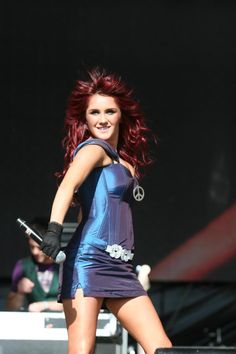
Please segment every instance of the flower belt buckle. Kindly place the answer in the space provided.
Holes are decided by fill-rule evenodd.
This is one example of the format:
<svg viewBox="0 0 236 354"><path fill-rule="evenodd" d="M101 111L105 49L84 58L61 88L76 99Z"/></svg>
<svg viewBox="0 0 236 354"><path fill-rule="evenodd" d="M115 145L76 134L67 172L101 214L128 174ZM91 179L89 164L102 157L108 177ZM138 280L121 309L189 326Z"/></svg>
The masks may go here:
<svg viewBox="0 0 236 354"><path fill-rule="evenodd" d="M121 257L123 249L122 246L118 245L119 244L115 244L111 246L110 245L108 252L109 252L111 257L114 258L118 259L119 258Z"/></svg>
<svg viewBox="0 0 236 354"><path fill-rule="evenodd" d="M123 249L122 256L121 254L121 259L126 262L128 262L131 258L132 260L131 256L131 252L129 250Z"/></svg>
<svg viewBox="0 0 236 354"><path fill-rule="evenodd" d="M108 245L106 249L106 250L110 255L113 258L117 258L115 259L122 258L120 259L126 262L133 259L134 254L129 250L124 249L123 247L117 244L112 244L114 245Z"/></svg>

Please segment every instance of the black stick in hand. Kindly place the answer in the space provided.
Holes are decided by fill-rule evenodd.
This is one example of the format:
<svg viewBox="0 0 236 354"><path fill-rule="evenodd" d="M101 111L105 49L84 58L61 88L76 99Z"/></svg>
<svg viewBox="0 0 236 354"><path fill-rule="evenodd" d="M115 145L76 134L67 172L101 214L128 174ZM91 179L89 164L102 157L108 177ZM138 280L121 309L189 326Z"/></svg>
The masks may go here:
<svg viewBox="0 0 236 354"><path fill-rule="evenodd" d="M40 246L43 240L43 239L41 234L30 226L27 222L19 218L16 221L20 228L25 234L31 238L37 243L38 243ZM57 264L64 262L66 258L66 256L64 252L63 251L59 251L59 252L54 260Z"/></svg>

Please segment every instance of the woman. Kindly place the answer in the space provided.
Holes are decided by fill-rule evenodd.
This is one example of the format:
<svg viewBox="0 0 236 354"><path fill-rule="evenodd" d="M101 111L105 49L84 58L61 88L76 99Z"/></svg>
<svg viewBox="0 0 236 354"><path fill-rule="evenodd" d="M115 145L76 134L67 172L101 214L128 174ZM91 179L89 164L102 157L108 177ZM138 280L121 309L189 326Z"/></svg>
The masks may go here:
<svg viewBox="0 0 236 354"><path fill-rule="evenodd" d="M69 100L66 116L65 161L65 167L62 174L63 178L55 197L52 208L50 222L42 244L42 250L53 258L59 251L63 220L73 200L78 199L82 210L81 221L66 250L67 257L63 267L63 273L59 299L63 303L68 331L69 354L92 353L95 341L97 318L103 302L144 349L147 354L153 354L158 347L170 347L171 343L165 333L156 311L133 271L131 262L134 254L132 216L129 208L138 186L137 178L140 174L140 167L144 167L150 163L147 152L147 135L149 131L146 125L138 103L134 99L131 91L116 75L92 70L87 81L77 81Z"/></svg>

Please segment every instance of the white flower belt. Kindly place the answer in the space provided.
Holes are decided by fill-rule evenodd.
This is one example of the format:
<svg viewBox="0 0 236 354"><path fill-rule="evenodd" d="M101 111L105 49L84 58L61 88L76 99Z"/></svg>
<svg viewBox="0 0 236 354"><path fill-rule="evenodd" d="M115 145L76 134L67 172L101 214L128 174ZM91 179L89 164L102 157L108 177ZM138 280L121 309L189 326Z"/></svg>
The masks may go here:
<svg viewBox="0 0 236 354"><path fill-rule="evenodd" d="M128 262L128 261L133 259L134 255L135 254L130 251L131 250L127 250L121 246L117 244L112 244L114 245L108 245L105 250L105 251L109 253L112 258L121 258L122 261Z"/></svg>

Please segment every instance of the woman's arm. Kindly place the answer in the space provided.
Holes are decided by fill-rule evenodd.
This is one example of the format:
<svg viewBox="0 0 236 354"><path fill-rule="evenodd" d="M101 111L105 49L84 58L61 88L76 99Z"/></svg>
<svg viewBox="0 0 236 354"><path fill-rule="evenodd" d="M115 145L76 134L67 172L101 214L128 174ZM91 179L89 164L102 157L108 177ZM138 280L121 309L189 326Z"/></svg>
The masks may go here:
<svg viewBox="0 0 236 354"><path fill-rule="evenodd" d="M21 309L24 305L25 301L25 296L24 294L10 291L8 295L7 296L5 308L8 311L17 311Z"/></svg>
<svg viewBox="0 0 236 354"><path fill-rule="evenodd" d="M28 278L24 277L20 279L17 285L17 290L15 291L11 290L7 296L6 307L7 310L20 310L25 304L25 296L27 293L31 293L34 287L34 283Z"/></svg>
<svg viewBox="0 0 236 354"><path fill-rule="evenodd" d="M63 311L63 306L62 304L57 302L58 301L38 301L40 302L35 302L30 304L28 307L28 311L31 312L35 312L52 311Z"/></svg>
<svg viewBox="0 0 236 354"><path fill-rule="evenodd" d="M94 168L100 166L107 163L107 158L110 159L105 153L103 148L97 145L86 145L80 150L79 150L70 166L59 187L56 194L53 202L51 214L50 219L51 222L56 222L62 224L64 220L66 214L70 206L75 192Z"/></svg>

